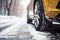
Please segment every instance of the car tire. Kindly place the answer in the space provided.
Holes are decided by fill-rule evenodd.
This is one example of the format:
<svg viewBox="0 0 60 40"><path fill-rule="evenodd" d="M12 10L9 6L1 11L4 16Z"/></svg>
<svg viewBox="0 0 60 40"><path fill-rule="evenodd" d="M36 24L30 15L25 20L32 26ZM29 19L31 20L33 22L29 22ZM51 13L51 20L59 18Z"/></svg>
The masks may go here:
<svg viewBox="0 0 60 40"><path fill-rule="evenodd" d="M34 1L34 8L33 6L34 15L35 15L37 14L39 18L38 18L35 16L34 17L35 20L34 21L38 20L39 24L38 25L37 22L33 22L37 24L37 27L35 24L34 24L37 31L44 31L49 29L51 27L48 27L52 25L52 22L48 21L45 16L44 10L42 2L42 0L37 0L39 1ZM37 7L37 10L36 7L35 9L36 5L40 7ZM37 19L35 19L36 17ZM38 3L38 4L37 5L37 3Z"/></svg>

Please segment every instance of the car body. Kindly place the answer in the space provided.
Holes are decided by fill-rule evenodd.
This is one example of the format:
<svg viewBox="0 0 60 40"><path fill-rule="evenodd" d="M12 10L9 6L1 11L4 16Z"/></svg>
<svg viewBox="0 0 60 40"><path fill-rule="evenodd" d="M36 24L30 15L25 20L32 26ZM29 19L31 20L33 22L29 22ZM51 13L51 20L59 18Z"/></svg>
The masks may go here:
<svg viewBox="0 0 60 40"><path fill-rule="evenodd" d="M60 21L60 17L57 16L60 16L60 9L57 7L60 6L60 1L58 0L42 0L44 6L45 14L46 18L51 19L53 21L58 21L59 22Z"/></svg>
<svg viewBox="0 0 60 40"><path fill-rule="evenodd" d="M34 4L33 7L34 5L33 9L34 15L34 19L35 23L34 24L37 30L43 30L41 31L46 30L47 30L51 28L52 22L60 22L60 0L34 0Z"/></svg>

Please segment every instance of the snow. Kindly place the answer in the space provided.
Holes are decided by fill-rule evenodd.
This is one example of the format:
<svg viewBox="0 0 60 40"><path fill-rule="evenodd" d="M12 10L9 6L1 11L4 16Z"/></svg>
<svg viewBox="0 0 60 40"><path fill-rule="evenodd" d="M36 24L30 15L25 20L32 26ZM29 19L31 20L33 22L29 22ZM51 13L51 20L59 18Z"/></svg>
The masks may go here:
<svg viewBox="0 0 60 40"><path fill-rule="evenodd" d="M20 17L15 17L15 16L2 16L0 17L0 20L1 21L0 24L1 24L0 28L2 28L2 27L7 27L1 31L0 31L0 38L9 38L10 37L10 38L19 38L19 39L23 39L24 40L23 38L29 39L30 38L31 39L32 36L32 39L35 39L35 40L49 40L48 37L46 36L46 33L43 32L39 32L35 30L34 26L30 24L24 23L25 20L23 18L20 18ZM16 37L17 35L18 37ZM2 26L2 25L4 25ZM6 24L5 23L6 23ZM7 25L8 24L8 25ZM6 25L6 26L5 26ZM8 27L7 26L8 26Z"/></svg>
<svg viewBox="0 0 60 40"><path fill-rule="evenodd" d="M0 28L2 28L6 27L8 28L3 29L0 33L0 35L16 35L21 25L25 24L27 24L23 22L26 21L22 18L17 17L13 16L1 16L0 19L1 23L0 21ZM8 26L9 27L7 27L7 26Z"/></svg>
<svg viewBox="0 0 60 40"><path fill-rule="evenodd" d="M33 39L38 40L49 40L49 37L48 39L45 32L40 32L35 30L35 28L34 28L30 25L27 25L31 27L28 27L30 34L33 35Z"/></svg>

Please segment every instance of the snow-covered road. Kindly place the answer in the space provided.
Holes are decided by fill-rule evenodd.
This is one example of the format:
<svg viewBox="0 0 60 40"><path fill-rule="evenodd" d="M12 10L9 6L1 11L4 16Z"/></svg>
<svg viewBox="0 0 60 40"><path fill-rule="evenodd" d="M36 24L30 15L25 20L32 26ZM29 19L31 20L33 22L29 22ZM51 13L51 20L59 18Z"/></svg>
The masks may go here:
<svg viewBox="0 0 60 40"><path fill-rule="evenodd" d="M27 23L24 23L24 20L21 18L13 16L0 16L0 35L9 35L7 34L11 35L9 34L14 34L15 31L19 31L16 29L19 29L20 26Z"/></svg>
<svg viewBox="0 0 60 40"><path fill-rule="evenodd" d="M36 31L34 28L34 26L30 24L27 24L23 18L12 16L0 16L0 40L48 40L49 39L46 35L46 33ZM4 39L1 39L2 38Z"/></svg>

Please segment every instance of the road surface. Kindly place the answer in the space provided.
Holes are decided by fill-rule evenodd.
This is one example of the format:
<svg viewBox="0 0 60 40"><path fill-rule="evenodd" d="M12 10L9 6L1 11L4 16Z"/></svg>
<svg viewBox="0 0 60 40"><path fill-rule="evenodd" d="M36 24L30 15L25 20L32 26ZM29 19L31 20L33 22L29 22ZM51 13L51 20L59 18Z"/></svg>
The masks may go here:
<svg viewBox="0 0 60 40"><path fill-rule="evenodd" d="M56 40L60 40L60 39L59 39L60 35L59 33L57 33L51 32L53 33L49 32L40 32L35 30L34 25L28 24L23 22L26 20L21 19L23 18L12 16L0 16L0 40L55 40L56 38Z"/></svg>

